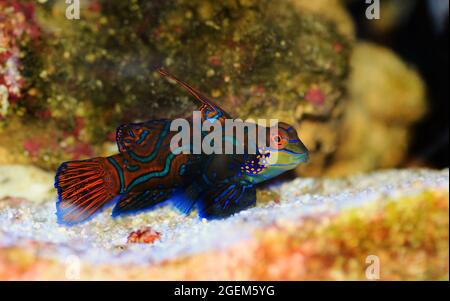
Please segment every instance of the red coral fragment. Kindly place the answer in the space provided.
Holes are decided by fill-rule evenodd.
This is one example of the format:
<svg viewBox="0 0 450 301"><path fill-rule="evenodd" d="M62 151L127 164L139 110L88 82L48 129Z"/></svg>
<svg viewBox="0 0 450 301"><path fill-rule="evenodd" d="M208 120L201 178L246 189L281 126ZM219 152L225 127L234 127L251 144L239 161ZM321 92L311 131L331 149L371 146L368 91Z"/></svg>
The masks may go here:
<svg viewBox="0 0 450 301"><path fill-rule="evenodd" d="M84 129L85 125L85 121L83 117L81 117L77 116L76 118L75 116L75 126L72 133L75 138L79 138L81 131Z"/></svg>
<svg viewBox="0 0 450 301"><path fill-rule="evenodd" d="M115 142L116 140L116 131L111 131L113 132L109 132L107 135L107 140L111 142Z"/></svg>
<svg viewBox="0 0 450 301"><path fill-rule="evenodd" d="M40 152L44 145L43 145L42 141L40 141L36 139L31 138L26 140L25 140L23 144L23 148L27 151L30 157L34 157L38 156Z"/></svg>
<svg viewBox="0 0 450 301"><path fill-rule="evenodd" d="M216 55L212 55L214 56L207 57L209 58L207 59L209 64L214 66L218 66L222 65L222 61L220 57L221 56Z"/></svg>
<svg viewBox="0 0 450 301"><path fill-rule="evenodd" d="M0 63L4 63L5 62L11 57L12 57L13 53L11 51L7 50L2 50L4 51L0 52Z"/></svg>
<svg viewBox="0 0 450 301"><path fill-rule="evenodd" d="M173 29L175 33L180 34L183 32L183 28L180 26L174 26Z"/></svg>
<svg viewBox="0 0 450 301"><path fill-rule="evenodd" d="M128 237L127 239L127 243L141 243L150 244L154 242L159 239L160 239L161 235L159 232L153 230L149 227L142 227L142 228L136 231L131 232Z"/></svg>
<svg viewBox="0 0 450 301"><path fill-rule="evenodd" d="M266 88L262 85L257 85L252 87L252 94L257 95L259 96L264 95L265 91L266 93Z"/></svg>
<svg viewBox="0 0 450 301"><path fill-rule="evenodd" d="M153 35L155 38L155 39L159 40L165 31L162 27L158 27L153 30Z"/></svg>
<svg viewBox="0 0 450 301"><path fill-rule="evenodd" d="M34 3L15 0L0 0L0 70L2 70L0 77L0 88L4 91L6 87L6 101L10 104L16 104L22 95L21 91L24 85L24 79L20 73L21 63L20 65L21 52L20 48L26 45L30 42L36 43L38 39L40 30L35 20ZM5 97L4 92L1 96Z"/></svg>
<svg viewBox="0 0 450 301"><path fill-rule="evenodd" d="M93 12L98 13L100 12L102 8L101 4L97 1L94 1L89 4L88 9Z"/></svg>
<svg viewBox="0 0 450 301"><path fill-rule="evenodd" d="M52 115L52 114L51 110L47 109L43 109L35 112L36 117L41 118L39 119L47 120L51 119Z"/></svg>
<svg viewBox="0 0 450 301"><path fill-rule="evenodd" d="M34 158L38 157L42 152L43 151L50 152L56 152L58 149L58 144L56 140L56 138L50 138L38 136L30 138L29 138L24 141L22 145L24 150L27 152L29 157Z"/></svg>
<svg viewBox="0 0 450 301"><path fill-rule="evenodd" d="M337 54L338 52L338 54L342 52L343 48L342 44L337 42L333 45L333 49Z"/></svg>
<svg viewBox="0 0 450 301"><path fill-rule="evenodd" d="M318 87L311 87L307 92L305 96L305 100L306 100L314 105L323 105L323 104L325 101L325 95L322 90Z"/></svg>

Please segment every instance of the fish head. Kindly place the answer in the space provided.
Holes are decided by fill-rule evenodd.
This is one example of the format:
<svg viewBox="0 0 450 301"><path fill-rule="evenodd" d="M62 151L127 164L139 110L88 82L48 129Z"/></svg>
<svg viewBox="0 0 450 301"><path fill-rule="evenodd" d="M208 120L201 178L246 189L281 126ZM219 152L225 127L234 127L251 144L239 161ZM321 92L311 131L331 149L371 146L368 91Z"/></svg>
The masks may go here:
<svg viewBox="0 0 450 301"><path fill-rule="evenodd" d="M279 121L276 125L272 126L268 132L268 141L270 142L269 147L264 147L258 148L261 154L262 164L268 169L274 171L274 174L279 174L285 171L293 169L301 163L307 162L309 158L309 154L308 150L304 144L300 139L296 130L293 126Z"/></svg>

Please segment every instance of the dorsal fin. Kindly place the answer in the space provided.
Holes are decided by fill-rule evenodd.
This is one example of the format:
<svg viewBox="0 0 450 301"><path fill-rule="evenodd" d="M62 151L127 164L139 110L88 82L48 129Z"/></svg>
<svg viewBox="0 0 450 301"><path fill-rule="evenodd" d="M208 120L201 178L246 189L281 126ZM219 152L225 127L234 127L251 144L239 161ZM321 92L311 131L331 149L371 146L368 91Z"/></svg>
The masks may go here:
<svg viewBox="0 0 450 301"><path fill-rule="evenodd" d="M117 145L120 152L123 153L135 154L138 156L147 156L149 151L152 152L158 144L158 141L169 132L170 120L152 120L140 123L131 123L122 125L117 128L116 137Z"/></svg>
<svg viewBox="0 0 450 301"><path fill-rule="evenodd" d="M198 108L204 115L205 119L211 119L216 120L214 119L219 119L231 118L230 115L221 108L213 101L207 97L202 93L183 81L170 74L166 71L162 69L157 70L161 76L166 77L174 81L181 86L186 89L189 93L195 97L198 102Z"/></svg>

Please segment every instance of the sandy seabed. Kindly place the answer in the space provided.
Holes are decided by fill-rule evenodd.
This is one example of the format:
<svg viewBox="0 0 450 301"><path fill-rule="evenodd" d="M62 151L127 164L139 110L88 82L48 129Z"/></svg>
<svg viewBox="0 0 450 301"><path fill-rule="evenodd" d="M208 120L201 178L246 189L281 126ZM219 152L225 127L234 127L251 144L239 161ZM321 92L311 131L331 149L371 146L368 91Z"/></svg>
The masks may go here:
<svg viewBox="0 0 450 301"><path fill-rule="evenodd" d="M280 196L225 219L212 221L201 220L194 214L185 217L168 205L138 215L115 219L110 218L111 208L107 209L90 221L79 226L65 227L56 224L55 207L55 193L52 187L52 175L31 167L23 166L0 166L0 279L239 279L364 279L364 259L361 254L376 249L387 262L395 261L398 252L406 252L418 260L418 266L405 272L388 269L389 273L385 274L388 279L402 279L445 278L445 270L448 278L448 198L449 170L389 170L335 179L299 178L289 182L275 183L265 188ZM160 237L150 244L127 243L128 235L144 226L160 233ZM416 233L425 221L437 235L426 239ZM429 240L446 239L447 257L442 257L444 245ZM408 204L413 208L425 208L419 217L417 210L409 214ZM397 217L388 215L399 214L399 225L386 223ZM403 229L403 224L418 223ZM389 244L394 237L402 237L400 242L394 240ZM392 251L394 246L400 246L402 250ZM73 274L74 265L78 271ZM313 262L316 268L309 267Z"/></svg>

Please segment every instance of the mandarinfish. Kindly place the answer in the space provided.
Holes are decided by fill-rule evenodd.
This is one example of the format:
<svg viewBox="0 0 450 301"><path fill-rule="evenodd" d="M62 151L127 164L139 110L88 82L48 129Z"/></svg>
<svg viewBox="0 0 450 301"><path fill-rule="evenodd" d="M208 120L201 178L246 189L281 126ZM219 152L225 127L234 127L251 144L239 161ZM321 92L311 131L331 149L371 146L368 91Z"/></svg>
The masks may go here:
<svg viewBox="0 0 450 301"><path fill-rule="evenodd" d="M270 144L261 145L259 140L251 139L246 131L244 139L236 139L234 132L231 136L224 134L222 140L245 144L244 153L210 153L175 152L171 150L171 140L177 133L171 130L172 119L163 119L122 125L118 128L116 136L119 154L79 161L63 162L56 173L55 184L58 192L57 211L58 222L67 225L73 225L87 220L107 205L115 204L112 213L113 217L149 210L164 202L170 202L183 213L187 214L196 207L200 217L210 219L226 217L256 204L256 196L255 185L275 177L286 171L293 169L300 163L308 161L308 151L292 126L281 122L270 127L255 125L257 133L263 135ZM208 98L184 82L159 69L159 74L174 81L186 89L195 97L202 121L218 122L222 125L232 117ZM193 117L188 117L187 121L193 125ZM250 146L254 146L255 152L249 152ZM201 131L202 137L207 134ZM192 144L187 148L193 148Z"/></svg>

